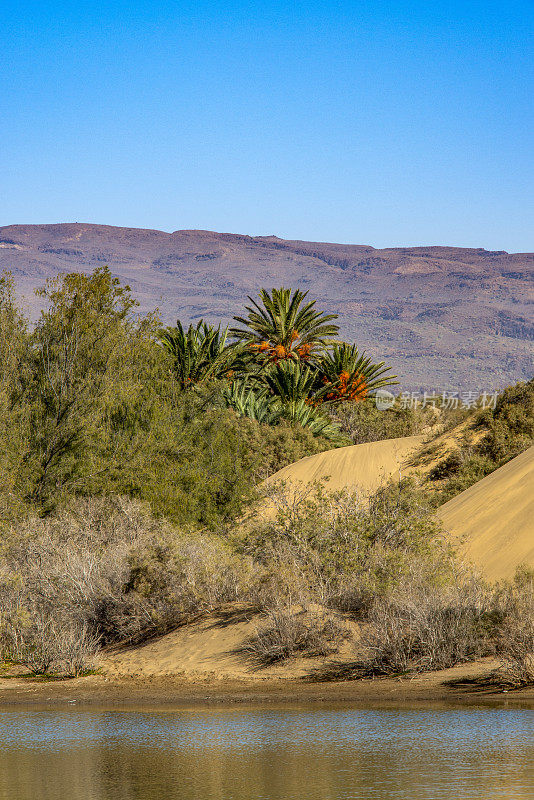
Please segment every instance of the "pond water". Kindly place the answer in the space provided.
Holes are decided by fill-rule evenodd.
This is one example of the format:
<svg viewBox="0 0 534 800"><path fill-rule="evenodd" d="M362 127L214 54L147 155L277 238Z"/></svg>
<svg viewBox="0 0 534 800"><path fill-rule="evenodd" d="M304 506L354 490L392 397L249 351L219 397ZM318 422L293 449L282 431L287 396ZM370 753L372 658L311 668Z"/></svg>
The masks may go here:
<svg viewBox="0 0 534 800"><path fill-rule="evenodd" d="M287 708L202 708L175 710L22 710L0 712L0 800L11 800L257 800L361 800L495 800L534 799L534 711L517 709L370 710L303 706Z"/></svg>

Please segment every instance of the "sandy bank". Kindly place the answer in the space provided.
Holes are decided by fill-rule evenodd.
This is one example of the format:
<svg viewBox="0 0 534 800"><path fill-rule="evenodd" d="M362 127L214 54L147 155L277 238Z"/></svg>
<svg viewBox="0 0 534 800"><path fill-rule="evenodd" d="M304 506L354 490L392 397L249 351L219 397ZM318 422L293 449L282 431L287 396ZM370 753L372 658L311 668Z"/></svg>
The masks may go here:
<svg viewBox="0 0 534 800"><path fill-rule="evenodd" d="M326 704L341 703L354 706L387 707L447 705L465 706L486 705L494 706L534 708L534 687L515 691L504 691L488 679L496 663L486 660L406 679L382 679L351 681L312 682L301 679L233 679L217 680L207 675L201 679L185 679L178 676L145 678L114 678L98 675L63 681L49 682L26 681L19 678L0 679L0 707L5 709L16 707L97 707L170 709L190 706L250 704L288 705L318 703Z"/></svg>
<svg viewBox="0 0 534 800"><path fill-rule="evenodd" d="M280 470L265 481L264 486L281 481L294 485L310 484L319 481L326 481L326 490L335 491L345 489L356 490L366 495L374 491L382 484L392 479L396 480L404 473L409 457L423 442L423 436L411 436L337 448L304 458Z"/></svg>

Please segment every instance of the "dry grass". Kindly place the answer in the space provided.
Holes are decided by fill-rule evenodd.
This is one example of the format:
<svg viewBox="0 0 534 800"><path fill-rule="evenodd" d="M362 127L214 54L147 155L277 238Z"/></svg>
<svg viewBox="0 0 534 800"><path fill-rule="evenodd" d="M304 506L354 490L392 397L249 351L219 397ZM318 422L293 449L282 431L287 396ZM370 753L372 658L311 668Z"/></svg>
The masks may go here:
<svg viewBox="0 0 534 800"><path fill-rule="evenodd" d="M153 518L141 504L122 498L92 498L76 501L70 509L48 519L30 518L14 527L1 538L0 599L0 656L25 665L34 673L52 672L71 676L94 667L94 658L99 646L112 642L138 642L149 636L166 631L197 613L210 610L243 594L250 583L248 560L235 555L223 541L206 535L189 535Z"/></svg>
<svg viewBox="0 0 534 800"><path fill-rule="evenodd" d="M502 621L498 643L499 653L502 659L501 674L506 682L516 687L534 685L534 572L530 570L518 570L514 580L503 589L500 595L500 600Z"/></svg>
<svg viewBox="0 0 534 800"><path fill-rule="evenodd" d="M443 669L490 654L495 650L495 630L491 613L492 599L487 589L475 580L460 575L457 582L445 586L432 584L424 574L416 572L403 580L393 593L374 599L367 615L367 624L359 646L359 658L357 670L362 674L398 675Z"/></svg>
<svg viewBox="0 0 534 800"><path fill-rule="evenodd" d="M338 651L340 644L351 635L348 629L333 615L325 611L313 611L293 610L289 608L278 608L267 612L263 623L254 635L246 641L243 651L259 665L264 666L288 659L298 654L309 657L329 655Z"/></svg>

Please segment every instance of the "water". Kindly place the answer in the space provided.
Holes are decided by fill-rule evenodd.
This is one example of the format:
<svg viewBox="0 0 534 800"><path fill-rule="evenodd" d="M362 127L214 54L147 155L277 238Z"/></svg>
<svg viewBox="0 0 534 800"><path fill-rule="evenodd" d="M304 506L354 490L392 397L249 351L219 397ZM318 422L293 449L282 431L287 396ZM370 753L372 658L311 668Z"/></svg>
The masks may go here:
<svg viewBox="0 0 534 800"><path fill-rule="evenodd" d="M505 709L359 710L343 708L326 709L315 706L294 708L217 708L171 711L74 710L0 711L0 800L241 800L423 800L532 800L534 796L534 711Z"/></svg>

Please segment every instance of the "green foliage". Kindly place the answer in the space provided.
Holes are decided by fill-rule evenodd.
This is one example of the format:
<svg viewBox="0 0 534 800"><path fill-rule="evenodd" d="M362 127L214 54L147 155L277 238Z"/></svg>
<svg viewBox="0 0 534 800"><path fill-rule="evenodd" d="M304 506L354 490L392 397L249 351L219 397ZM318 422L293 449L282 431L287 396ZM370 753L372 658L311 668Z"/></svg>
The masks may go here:
<svg viewBox="0 0 534 800"><path fill-rule="evenodd" d="M420 434L426 426L434 420L430 409L416 409L407 407L403 408L397 403L387 410L378 410L372 397L358 402L339 403L327 407L327 412L332 421L339 425L342 432L353 444L357 444Z"/></svg>
<svg viewBox="0 0 534 800"><path fill-rule="evenodd" d="M26 378L25 364L27 360L28 342L27 324L15 304L13 285L13 281L10 275L0 276L0 441L2 445L0 449L0 527L23 511L23 501L17 490L18 480L26 453L28 437L28 408L20 402L23 383Z"/></svg>
<svg viewBox="0 0 534 800"><path fill-rule="evenodd" d="M228 335L228 329L221 330L220 326L216 328L200 320L196 326L191 325L185 331L179 319L175 327L167 329L160 334L160 341L172 359L174 375L181 389L185 389L194 384L224 377L234 369L240 357L239 349L234 346L230 347L227 341Z"/></svg>
<svg viewBox="0 0 534 800"><path fill-rule="evenodd" d="M228 407L233 409L238 416L244 416L261 423L272 425L276 424L280 417L277 406L273 398L268 395L267 389L258 389L253 387L247 379L242 380L235 380L229 385L223 388L222 396Z"/></svg>
<svg viewBox="0 0 534 800"><path fill-rule="evenodd" d="M333 424L330 420L317 409L310 405L305 400L301 399L288 401L280 405L280 417L309 430L312 434L321 436L339 444L344 444L345 442L337 425Z"/></svg>
<svg viewBox="0 0 534 800"><path fill-rule="evenodd" d="M381 387L397 383L390 374L390 368L384 366L384 362L374 364L369 356L364 353L360 353L356 345L351 345L345 342L334 343L331 349L323 354L318 364L319 377L326 390L323 396L332 403L337 403L348 400L358 401L367 397L369 393Z"/></svg>
<svg viewBox="0 0 534 800"><path fill-rule="evenodd" d="M307 400L311 396L316 380L316 373L310 367L294 361L282 361L265 370L263 374L263 381L271 395L279 399L282 404Z"/></svg>
<svg viewBox="0 0 534 800"><path fill-rule="evenodd" d="M52 282L41 293L48 303L29 339L28 367L22 395L29 408L29 435L25 468L29 499L49 509L69 492L83 491L89 484L98 485L117 463L129 457L139 444L136 434L147 426L154 404L150 399L149 381L158 386L158 354L153 344L157 321L149 316L139 321L132 312L135 306L127 287L122 287L106 268L99 268L92 275L72 274Z"/></svg>
<svg viewBox="0 0 534 800"><path fill-rule="evenodd" d="M500 466L522 452L534 443L534 378L527 382L518 384L506 388L498 397L495 409L482 412L479 425L488 425L488 433L481 442L479 450L481 454L489 458Z"/></svg>
<svg viewBox="0 0 534 800"><path fill-rule="evenodd" d="M285 361L272 366L264 371L260 379L251 386L247 381L235 381L231 387L222 393L226 403L240 415L273 425L279 423L282 419L305 428L315 435L320 435L332 441L342 442L343 438L337 425L308 401L309 394L316 377L312 370L292 361Z"/></svg>
<svg viewBox="0 0 534 800"><path fill-rule="evenodd" d="M231 334L264 360L274 362L288 358L308 359L324 348L332 337L337 335L339 328L331 322L338 317L334 314L326 314L315 310L315 301L304 302L308 293L297 290L293 291L283 288L272 289L270 293L266 289L261 290L259 303L252 298L248 298L252 305L245 308L248 313L246 317L237 316L233 318L244 326L231 328Z"/></svg>
<svg viewBox="0 0 534 800"><path fill-rule="evenodd" d="M333 440L340 440L339 431L316 407L325 401L359 400L378 387L390 384L389 370L382 363L374 364L353 345L332 343L328 337L337 336L338 328L330 323L337 316L315 311L315 301L304 303L307 294L282 288L260 292L260 303L253 300L247 317L234 317L246 328L232 328L230 332L235 341L228 343L228 329L214 328L201 320L186 331L180 322L160 334L160 341L172 360L174 374L180 389L203 385L215 379L226 379L230 382L220 390L223 401L238 414L266 424L275 425L283 418Z"/></svg>
<svg viewBox="0 0 534 800"><path fill-rule="evenodd" d="M329 446L323 437L289 426L277 408L271 419L257 413L257 420L243 418L223 407L222 393L229 388L228 382L215 380L221 365L217 353L226 353L225 335L205 326L198 327L200 350L214 354L218 367L208 366L210 380L183 391L175 379L176 361L158 342L158 320L153 316L139 317L127 287L121 287L106 269L98 269L91 275L67 275L47 287L43 294L48 304L31 334L15 306L8 278L0 284L0 345L2 358L0 380L0 428L4 439L0 460L0 509L5 522L32 506L47 514L73 496L116 493L148 500L156 512L177 521L203 525L217 525L239 515L254 492L254 483L289 462Z"/></svg>
<svg viewBox="0 0 534 800"><path fill-rule="evenodd" d="M428 579L437 584L448 581L452 574L453 559L427 496L410 481L406 480L401 483L388 485L367 499L350 492L327 493L321 485L312 491L306 486L299 492L288 491L283 485L272 489L270 498L277 508L275 520L254 521L240 533L237 545L239 549L270 569L275 581L274 595L281 597L288 596L301 602L311 597L338 609L361 612L375 596L393 590L416 562L423 566Z"/></svg>
<svg viewBox="0 0 534 800"><path fill-rule="evenodd" d="M488 408L477 413L474 420L474 429L485 430L484 436L475 444L466 444L455 449L434 467L427 478L431 482L438 482L440 502L444 502L468 488L534 444L534 378L530 381L506 388L499 396L494 409Z"/></svg>
<svg viewBox="0 0 534 800"><path fill-rule="evenodd" d="M244 417L240 417L230 409L216 408L195 393L188 393L163 416L158 428L153 428L135 469L128 465L126 470L112 486L113 491L124 492L149 502L155 511L177 522L187 522L214 527L222 523L228 523L243 512L246 505L255 495L256 483L289 463L331 446L326 440L309 431L292 427L280 420L275 427Z"/></svg>

